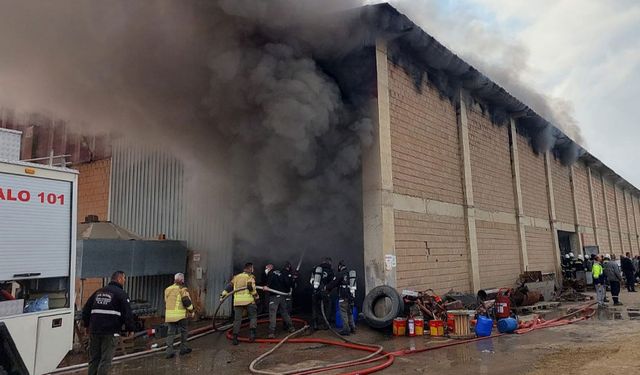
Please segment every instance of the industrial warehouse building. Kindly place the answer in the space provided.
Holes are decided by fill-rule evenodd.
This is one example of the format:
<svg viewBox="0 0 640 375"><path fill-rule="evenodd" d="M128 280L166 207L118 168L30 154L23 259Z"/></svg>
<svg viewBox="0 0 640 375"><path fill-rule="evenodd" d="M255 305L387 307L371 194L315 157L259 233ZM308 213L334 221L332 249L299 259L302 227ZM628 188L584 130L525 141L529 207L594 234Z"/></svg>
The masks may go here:
<svg viewBox="0 0 640 375"><path fill-rule="evenodd" d="M446 291L467 291L512 285L523 270L560 274L560 255L567 252L582 253L584 248L597 246L600 253L640 253L640 192L629 183L495 83L470 66L390 6L385 4L362 8L354 26L370 29L368 42L353 56L366 56L368 72L362 74L372 91L373 144L364 149L362 157L362 219L363 235L362 264L366 290L385 283L403 289ZM160 148L143 147L125 142L71 137L60 124L16 125L3 120L1 126L22 129L22 159L47 156L52 149L56 155L69 154L75 168L79 169L79 220L91 213L149 239L164 234L167 238L185 241L190 250L189 273L207 312L213 312L218 294L233 271L233 231L229 207L212 197L210 210L193 210L185 184L184 164ZM166 274L132 281L129 292L140 298L158 298L167 281ZM548 133L553 140L548 148L540 146L536 139ZM101 285L101 279L85 286L85 295Z"/></svg>

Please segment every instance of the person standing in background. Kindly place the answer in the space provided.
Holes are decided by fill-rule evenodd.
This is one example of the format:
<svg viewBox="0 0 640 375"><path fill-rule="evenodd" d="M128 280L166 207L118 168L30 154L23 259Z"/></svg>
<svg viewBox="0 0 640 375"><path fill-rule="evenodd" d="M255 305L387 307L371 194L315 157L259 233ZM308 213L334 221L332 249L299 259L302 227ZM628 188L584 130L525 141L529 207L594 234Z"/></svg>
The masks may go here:
<svg viewBox="0 0 640 375"><path fill-rule="evenodd" d="M188 332L187 329L187 318L193 314L194 308L187 289L184 285L184 274L178 272L174 277L174 284L166 288L164 292L164 297L166 309L165 312L165 321L169 327L166 342L167 347L166 352L166 358L169 359L175 357L175 351L173 347L175 335L179 333L181 338L180 347L180 355L189 354L192 350L187 345Z"/></svg>

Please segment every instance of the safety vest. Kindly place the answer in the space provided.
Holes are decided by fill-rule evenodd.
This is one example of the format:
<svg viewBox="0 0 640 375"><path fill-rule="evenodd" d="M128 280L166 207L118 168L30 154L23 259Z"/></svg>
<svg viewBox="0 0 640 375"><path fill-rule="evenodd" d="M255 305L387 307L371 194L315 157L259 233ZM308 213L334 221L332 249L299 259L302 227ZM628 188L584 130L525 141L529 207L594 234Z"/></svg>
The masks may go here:
<svg viewBox="0 0 640 375"><path fill-rule="evenodd" d="M194 307L191 303L188 308L184 307L182 300L185 297L190 297L186 287L176 284L174 284L165 289L164 296L165 294L165 320L167 323L179 321L186 318L187 311L192 311Z"/></svg>
<svg viewBox="0 0 640 375"><path fill-rule="evenodd" d="M596 279L600 278L603 272L603 268L601 264L597 262L593 264L592 271L593 278Z"/></svg>
<svg viewBox="0 0 640 375"><path fill-rule="evenodd" d="M239 289L247 287L247 289L242 290L235 292L234 297L234 306L245 306L251 304L255 302L254 296L257 296L257 292L255 286L255 277L251 274L243 272L234 276L231 282L234 290L239 290ZM223 296L226 295L226 291L223 292Z"/></svg>

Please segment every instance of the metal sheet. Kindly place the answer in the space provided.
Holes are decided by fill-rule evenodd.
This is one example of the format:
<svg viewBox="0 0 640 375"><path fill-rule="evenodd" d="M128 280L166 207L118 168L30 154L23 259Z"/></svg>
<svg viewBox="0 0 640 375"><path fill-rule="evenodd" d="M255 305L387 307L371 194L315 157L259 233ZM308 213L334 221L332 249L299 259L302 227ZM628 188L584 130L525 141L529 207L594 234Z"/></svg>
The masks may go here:
<svg viewBox="0 0 640 375"><path fill-rule="evenodd" d="M226 207L226 198L219 195L212 195L206 203L206 209L202 209L204 203L191 199L194 195L189 193L184 165L177 159L158 147L141 146L121 140L114 142L113 149L111 181L110 221L144 237L155 238L162 232L169 239L186 241L188 248L202 254L206 259L205 276L207 280L205 304L206 311L211 314L216 306L219 294L232 275L232 253L231 212ZM226 305L223 313L231 313Z"/></svg>
<svg viewBox="0 0 640 375"><path fill-rule="evenodd" d="M22 132L8 129L0 128L0 159L8 160L13 161L20 160L21 142Z"/></svg>
<svg viewBox="0 0 640 375"><path fill-rule="evenodd" d="M108 277L116 270L122 270L129 276L172 275L179 272L185 272L187 253L186 247L179 241L133 241L102 239L79 240L77 247L77 275L82 278Z"/></svg>

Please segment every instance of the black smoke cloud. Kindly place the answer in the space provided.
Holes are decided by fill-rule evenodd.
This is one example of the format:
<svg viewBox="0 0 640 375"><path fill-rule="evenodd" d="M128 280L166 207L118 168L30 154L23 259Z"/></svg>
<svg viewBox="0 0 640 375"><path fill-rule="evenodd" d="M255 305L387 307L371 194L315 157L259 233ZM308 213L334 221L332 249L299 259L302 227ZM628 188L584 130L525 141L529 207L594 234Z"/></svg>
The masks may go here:
<svg viewBox="0 0 640 375"><path fill-rule="evenodd" d="M362 239L360 154L372 136L367 97L344 90L359 75L341 68L338 60L346 66L363 66L351 60L363 58L361 42L348 43L352 38L348 20L334 16L360 3L352 1L263 1L259 0L107 2L63 1L54 2L1 2L0 12L0 105L18 117L24 114L38 113L66 121L71 127L84 132L111 132L132 140L156 144L184 162L188 170L190 199L203 202L198 209L207 210L217 206L206 202L221 201L233 215L233 251L236 265L252 259L256 263L297 261L300 253L307 250L306 268L325 254L345 258L356 267L362 267Z"/></svg>

